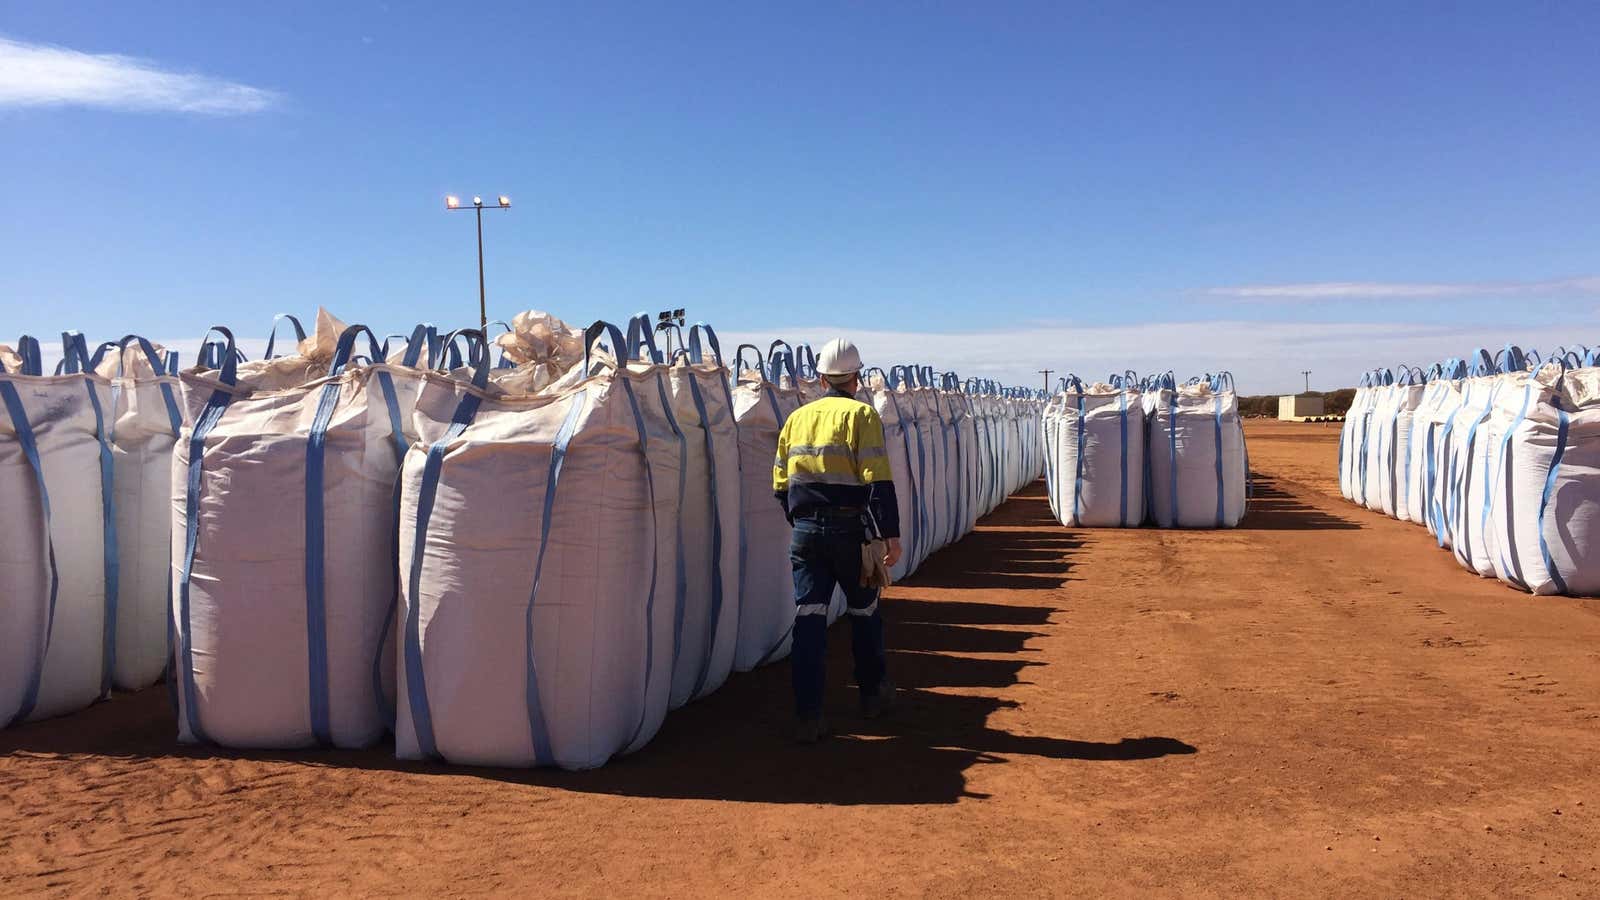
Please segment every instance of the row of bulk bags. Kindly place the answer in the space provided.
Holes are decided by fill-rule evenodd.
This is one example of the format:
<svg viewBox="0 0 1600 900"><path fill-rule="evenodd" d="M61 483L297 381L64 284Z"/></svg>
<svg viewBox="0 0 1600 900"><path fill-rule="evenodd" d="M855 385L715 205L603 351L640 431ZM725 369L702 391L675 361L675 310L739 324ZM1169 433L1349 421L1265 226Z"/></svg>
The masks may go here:
<svg viewBox="0 0 1600 900"><path fill-rule="evenodd" d="M1365 412L1349 417L1341 444L1341 481L1350 480L1349 498L1399 518L1427 526L1439 546L1450 550L1464 568L1536 594L1600 594L1600 547L1592 546L1588 536L1600 505L1600 484L1595 477L1588 437L1600 402L1600 356L1589 350L1559 351L1548 361L1510 345L1495 355L1479 349L1469 358L1444 361L1425 371L1403 368L1399 377L1384 369L1365 375L1360 392ZM1394 450L1374 453L1365 470L1345 464L1344 451L1387 441ZM1409 428L1401 429L1409 406Z"/></svg>
<svg viewBox="0 0 1600 900"><path fill-rule="evenodd" d="M909 575L934 552L968 534L981 516L993 510L1005 497L1036 477L1043 457L1035 448L1038 433L1032 424L1036 401L1020 395L1001 395L992 383L961 382L951 373L936 377L930 367L895 366L889 370L867 369L859 398L876 408L884 425L891 470L894 475L905 554L891 574L898 579Z"/></svg>
<svg viewBox="0 0 1600 900"><path fill-rule="evenodd" d="M222 337L215 370L202 364L181 373L189 418L172 458L171 558L173 567L174 664L180 740L250 748L362 747L384 735L394 694L393 641L389 639L395 599L395 484L402 457L413 438L412 410L423 373L417 362L427 348L422 325L400 363L389 363L379 342L365 326L345 327L323 311L315 332L290 355L243 363L228 329L212 329Z"/></svg>
<svg viewBox="0 0 1600 900"><path fill-rule="evenodd" d="M1134 527L1145 519L1145 415L1136 381L1118 374L1106 382L1084 383L1074 375L1062 380L1040 416L1044 435L1047 495L1053 512L1060 523L1072 527Z"/></svg>
<svg viewBox="0 0 1600 900"><path fill-rule="evenodd" d="M752 667L778 652L776 607L793 616L791 588L759 598L745 593L744 450L736 418L752 416L748 389L736 398L714 331L697 325L672 361L655 349L648 315L630 321L628 333L599 321L583 335L584 362L545 389L519 393L479 372L471 382L427 380L416 407L419 436L403 470L401 495L402 645L397 751L402 758L437 758L455 763L590 768L645 745L670 710L720 687L736 664ZM766 604L752 619L758 631L741 641L742 607L748 598ZM465 530L493 537L481 548L455 537ZM775 432L756 469L766 476L777 441ZM500 507L484 522L477 509L490 504Z"/></svg>
<svg viewBox="0 0 1600 900"><path fill-rule="evenodd" d="M0 505L8 519L7 539L0 541L0 646L0 724L9 725L76 711L107 695L112 687L116 651L117 546L108 416L112 409L111 383L95 372L83 336L71 331L63 335L64 365L60 375L43 375L39 342L25 335L15 348L0 346Z"/></svg>
<svg viewBox="0 0 1600 900"><path fill-rule="evenodd" d="M1049 501L1058 520L1069 526L1133 527L1148 522L1163 528L1223 528L1236 526L1245 515L1248 493L1248 456L1232 378L1227 372L1178 384L1170 373L1138 381L1131 371L1091 385L1074 376L1060 380L1056 394L1038 417L1045 433L1046 473Z"/></svg>

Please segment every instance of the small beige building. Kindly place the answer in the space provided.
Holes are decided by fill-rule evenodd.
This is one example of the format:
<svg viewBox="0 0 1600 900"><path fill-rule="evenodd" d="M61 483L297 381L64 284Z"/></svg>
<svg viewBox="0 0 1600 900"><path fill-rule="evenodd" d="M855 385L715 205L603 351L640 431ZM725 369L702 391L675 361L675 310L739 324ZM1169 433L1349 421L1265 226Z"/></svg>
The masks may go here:
<svg viewBox="0 0 1600 900"><path fill-rule="evenodd" d="M1299 420L1325 415L1324 399L1321 395L1307 394L1301 394L1280 396L1278 419L1283 420Z"/></svg>

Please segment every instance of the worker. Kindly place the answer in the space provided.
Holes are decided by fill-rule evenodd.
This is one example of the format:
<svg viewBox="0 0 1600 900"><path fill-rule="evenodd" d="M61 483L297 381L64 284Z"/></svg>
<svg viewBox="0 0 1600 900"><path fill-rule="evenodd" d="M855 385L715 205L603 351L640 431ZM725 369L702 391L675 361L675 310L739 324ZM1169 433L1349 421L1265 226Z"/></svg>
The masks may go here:
<svg viewBox="0 0 1600 900"><path fill-rule="evenodd" d="M793 689L797 715L796 740L808 745L829 734L823 711L825 641L828 611L836 586L843 589L851 624L855 675L864 717L877 719L892 706L896 689L886 675L883 625L878 602L878 587L863 585L863 546L882 547L883 573L901 558L897 503L887 455L882 421L873 407L856 399L862 365L857 347L845 339L830 340L817 358L816 369L829 385L828 394L790 414L780 433L774 468L774 490L794 529L790 550L796 606L792 648Z"/></svg>

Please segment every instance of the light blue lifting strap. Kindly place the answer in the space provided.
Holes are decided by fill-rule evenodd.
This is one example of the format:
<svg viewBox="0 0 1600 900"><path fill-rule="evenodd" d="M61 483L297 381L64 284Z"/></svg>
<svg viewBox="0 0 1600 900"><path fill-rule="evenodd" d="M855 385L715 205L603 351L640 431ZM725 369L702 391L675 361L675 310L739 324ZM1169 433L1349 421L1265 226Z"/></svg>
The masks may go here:
<svg viewBox="0 0 1600 900"><path fill-rule="evenodd" d="M651 540L650 580L645 609L645 624L644 631L646 636L645 675L640 706L640 716L632 734L623 749L634 747L643 733L648 716L651 677L654 670L654 612L657 587L657 571L659 559L659 540ZM638 437L652 519L656 524L657 539L661 523L655 519L657 507L653 470L649 457L648 433L645 427L639 402L631 384L625 375L617 378L628 398ZM682 558L680 538L679 545L679 583L681 587ZM670 525L676 529L676 522Z"/></svg>
<svg viewBox="0 0 1600 900"><path fill-rule="evenodd" d="M54 547L50 499L34 435L20 397L13 383L8 379L0 378L0 397L9 413L18 442L33 473L38 491L46 542L49 579L49 587L39 635L38 655L28 672L27 679L18 708L7 722L7 727L21 723L31 715L36 706L44 667L52 636L59 584L59 578ZM25 361L24 372L28 368Z"/></svg>
<svg viewBox="0 0 1600 900"><path fill-rule="evenodd" d="M95 421L95 434L99 447L100 477L102 500L103 579L102 670L100 697L108 697L111 691L115 664L119 585L119 569L113 473L114 465L105 416L92 378L93 370L84 336L75 330L62 333L65 371L72 375L82 371Z"/></svg>
<svg viewBox="0 0 1600 900"><path fill-rule="evenodd" d="M339 336L326 381L318 395L318 403L306 442L304 510L305 553L304 562L305 613L307 633L308 705L313 735L320 746L332 746L326 603L325 469L324 465L327 431L338 405L343 382L342 375L352 358L355 340L363 333L368 337L373 357L381 361L382 354L375 336L364 325L352 325Z"/></svg>
<svg viewBox="0 0 1600 900"><path fill-rule="evenodd" d="M179 574L178 607L180 649L181 687L185 717L191 734L197 741L209 742L202 727L198 710L199 694L194 675L190 589L198 538L198 511L203 481L203 461L206 438L216 426L233 398L232 390L236 380L237 359L234 337L228 329L216 326L213 330L225 336L225 346L218 348L221 358L218 379L223 388L214 390L196 420L190 435L188 464L185 492L185 548Z"/></svg>
<svg viewBox="0 0 1600 900"><path fill-rule="evenodd" d="M540 536L534 571L533 583L525 613L525 670L526 708L535 765L554 763L554 757L542 705L534 646L533 614L542 578L542 569L549 543L555 499L566 453L586 404L587 395L581 392L573 396L569 410L560 427L551 451L551 458L547 474L540 528Z"/></svg>
<svg viewBox="0 0 1600 900"><path fill-rule="evenodd" d="M440 759L427 696L421 644L420 585L429 525L442 471L443 459L450 446L473 421L482 403L481 390L485 389L489 368L487 343L480 340L474 344L468 335L469 355L473 355L473 378L443 435L429 445L419 483L416 517L407 583L408 602L402 657L408 704L419 751L425 758Z"/></svg>

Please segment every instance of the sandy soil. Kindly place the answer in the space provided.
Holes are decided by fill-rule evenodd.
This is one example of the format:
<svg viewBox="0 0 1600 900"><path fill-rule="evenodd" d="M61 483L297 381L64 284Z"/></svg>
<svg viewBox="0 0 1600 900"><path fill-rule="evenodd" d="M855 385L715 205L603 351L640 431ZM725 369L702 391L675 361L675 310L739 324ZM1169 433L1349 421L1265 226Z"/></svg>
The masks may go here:
<svg viewBox="0 0 1600 900"><path fill-rule="evenodd" d="M868 725L852 716L844 630L832 634L836 739L813 749L788 745L786 665L736 678L718 694L672 716L652 746L591 774L467 770L396 763L384 748L360 753L229 754L177 747L163 689L122 697L75 716L0 733L0 886L5 893L224 894L532 893L702 896L718 894L1057 895L1067 894L1449 896L1528 894L1600 897L1600 603L1529 597L1464 572L1420 530L1344 504L1334 483L1336 426L1252 424L1248 430L1260 497L1243 528L1229 532L1067 531L1052 523L1040 488L1016 497L959 545L939 555L886 602L893 672L907 693L894 721Z"/></svg>

